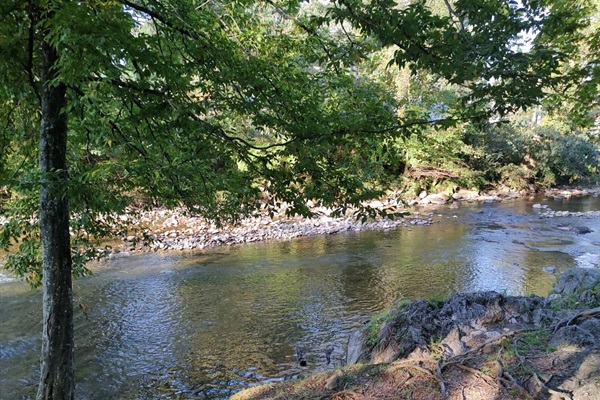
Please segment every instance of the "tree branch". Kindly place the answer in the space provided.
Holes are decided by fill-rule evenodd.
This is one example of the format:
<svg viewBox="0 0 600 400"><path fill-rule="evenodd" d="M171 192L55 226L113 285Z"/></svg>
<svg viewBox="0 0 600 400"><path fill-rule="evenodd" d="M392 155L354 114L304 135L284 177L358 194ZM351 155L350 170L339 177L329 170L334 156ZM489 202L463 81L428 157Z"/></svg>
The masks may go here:
<svg viewBox="0 0 600 400"><path fill-rule="evenodd" d="M110 84L124 89L133 90L147 94L160 97L164 97L165 93L154 89L141 87L133 82L127 82L117 79L107 79L100 77L95 76L87 78L87 81L92 82L96 82Z"/></svg>
<svg viewBox="0 0 600 400"><path fill-rule="evenodd" d="M33 72L34 62L33 58L34 54L35 34L35 26L37 22L36 14L34 8L35 6L31 0L30 0L28 10L29 23L28 32L28 58L25 67L30 85L41 106L41 101L42 101Z"/></svg>
<svg viewBox="0 0 600 400"><path fill-rule="evenodd" d="M169 20L159 13L139 4L133 2L128 0L119 0L122 4L131 8L137 11L145 14L156 20L161 22L167 26L183 35L192 39L197 40L202 37L206 40L210 39L198 33L198 32L188 29L184 27L176 26L173 22Z"/></svg>

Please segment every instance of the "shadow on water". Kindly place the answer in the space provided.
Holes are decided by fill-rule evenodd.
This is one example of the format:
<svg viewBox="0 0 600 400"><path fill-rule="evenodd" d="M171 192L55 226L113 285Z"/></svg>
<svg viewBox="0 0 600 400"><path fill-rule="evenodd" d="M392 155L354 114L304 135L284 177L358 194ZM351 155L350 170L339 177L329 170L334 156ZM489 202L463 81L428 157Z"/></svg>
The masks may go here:
<svg viewBox="0 0 600 400"><path fill-rule="evenodd" d="M544 272L543 267L552 266L559 272L579 265L584 254L598 254L599 232L581 236L555 228L559 223L575 224L577 220L546 220L531 210L531 201L436 212L433 217L439 222L430 227L418 226L385 232L366 232L304 238L278 243L258 243L216 250L200 254L162 255L150 254L112 260L101 265L94 276L76 281L76 299L88 313L88 319L77 307L76 326L77 392L80 399L131 398L227 398L242 387L328 369L344 362L345 346L350 332L375 313L389 307L399 298L439 298L457 291L495 290L512 294L546 294L554 281L554 275ZM29 291L21 282L0 282L0 399L32 396L35 392L41 315L40 291ZM308 362L308 368L299 368L294 357L296 346L301 346ZM331 364L327 364L325 351L332 346ZM585 208L585 203L567 206Z"/></svg>

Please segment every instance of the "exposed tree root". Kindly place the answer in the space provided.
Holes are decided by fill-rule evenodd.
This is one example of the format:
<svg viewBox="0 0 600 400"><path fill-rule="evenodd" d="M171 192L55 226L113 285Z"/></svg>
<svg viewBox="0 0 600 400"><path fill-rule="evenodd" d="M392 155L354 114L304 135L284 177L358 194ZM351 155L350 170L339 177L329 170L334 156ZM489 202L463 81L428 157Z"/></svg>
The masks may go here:
<svg viewBox="0 0 600 400"><path fill-rule="evenodd" d="M412 368L422 372L426 374L436 380L440 386L440 390L442 394L446 394L446 388L444 380L443 380L440 366L439 361L432 358L412 358L398 361L393 363L394 368ZM426 362L434 365L434 369L430 370L421 366L416 364L417 363Z"/></svg>
<svg viewBox="0 0 600 400"><path fill-rule="evenodd" d="M515 354L517 357L519 361L519 362L517 365L517 366L522 365L524 365L525 361L524 357L521 356L518 351L518 343L519 339L515 339L513 342L513 343Z"/></svg>
<svg viewBox="0 0 600 400"><path fill-rule="evenodd" d="M515 330L499 336L488 340L477 346L461 354L452 357L446 360L441 366L442 372L447 366L459 363L463 363L467 356L474 353L478 352L488 345L494 343L504 340L504 339L526 331L527 330Z"/></svg>
<svg viewBox="0 0 600 400"><path fill-rule="evenodd" d="M570 394L566 392L555 390L550 388L540 379L536 373L534 373L532 377L537 383L541 387L549 393L552 394L556 395L565 400L572 400L572 398Z"/></svg>
<svg viewBox="0 0 600 400"><path fill-rule="evenodd" d="M555 325L553 330L553 334L557 332L560 328L565 327L570 325L580 318L600 318L600 307L595 308L583 310L571 317L564 319L560 321Z"/></svg>
<svg viewBox="0 0 600 400"><path fill-rule="evenodd" d="M535 399L526 389L521 386L511 374L506 371L504 371L502 375L509 379L500 378L501 381L517 389L527 397L528 399L535 400Z"/></svg>
<svg viewBox="0 0 600 400"><path fill-rule="evenodd" d="M443 379L441 367L439 361L436 361L436 373L438 377L438 381L440 385L441 393L444 394L446 393L446 389L444 380Z"/></svg>
<svg viewBox="0 0 600 400"><path fill-rule="evenodd" d="M482 371L460 364L456 363L454 366L471 373L481 378L485 383L494 388L499 388L497 384L492 379L492 378L484 374Z"/></svg>

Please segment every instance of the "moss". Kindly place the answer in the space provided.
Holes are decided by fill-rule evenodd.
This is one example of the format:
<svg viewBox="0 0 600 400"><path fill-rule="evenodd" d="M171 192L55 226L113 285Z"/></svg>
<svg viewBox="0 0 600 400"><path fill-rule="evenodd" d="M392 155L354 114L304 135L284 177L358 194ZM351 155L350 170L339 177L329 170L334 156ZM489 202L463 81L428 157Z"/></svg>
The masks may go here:
<svg viewBox="0 0 600 400"><path fill-rule="evenodd" d="M518 343L522 345L519 347L519 351L524 351L537 350L548 351L548 344L550 337L548 330L544 329L541 329L523 333L519 338Z"/></svg>
<svg viewBox="0 0 600 400"><path fill-rule="evenodd" d="M442 358L444 348L441 345L443 338L441 335L435 335L430 338L430 343L428 347L431 355L432 357L433 358L438 360Z"/></svg>
<svg viewBox="0 0 600 400"><path fill-rule="evenodd" d="M368 346L374 346L377 344L378 334L382 326L391 319L391 314L390 310L386 310L379 313L373 316L366 328L365 341Z"/></svg>
<svg viewBox="0 0 600 400"><path fill-rule="evenodd" d="M579 307L579 303L578 298L575 294L571 293L569 294L563 294L560 298L556 299L551 302L550 308L555 311L566 309L575 309Z"/></svg>
<svg viewBox="0 0 600 400"><path fill-rule="evenodd" d="M435 310L437 310L441 309L447 300L447 296L442 296L444 297L432 297L428 299L427 300L428 305Z"/></svg>

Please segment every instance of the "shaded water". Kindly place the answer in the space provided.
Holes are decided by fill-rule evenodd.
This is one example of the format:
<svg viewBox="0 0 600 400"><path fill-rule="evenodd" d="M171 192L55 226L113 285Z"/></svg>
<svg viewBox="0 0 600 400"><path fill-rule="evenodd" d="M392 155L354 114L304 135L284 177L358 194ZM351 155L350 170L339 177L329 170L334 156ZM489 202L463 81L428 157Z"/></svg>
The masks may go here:
<svg viewBox="0 0 600 400"><path fill-rule="evenodd" d="M334 367L342 363L348 334L373 314L390 306L399 298L438 298L456 291L496 290L514 294L547 294L555 278L541 268L553 265L559 272L574 267L598 267L600 248L600 220L580 218L541 219L529 201L436 211L434 218L440 222L430 227L403 228L386 232L366 232L304 238L278 243L256 243L197 254L169 255L150 254L112 260L99 266L94 276L78 280L75 285L76 301L88 310L88 318L76 309L76 372L78 399L225 398L244 386ZM0 286L0 399L31 397L35 391L41 324L41 296L39 290L31 291L22 283L3 279ZM585 211L600 209L598 197L557 202L545 201L554 209ZM310 367L301 372L294 364L295 345L303 347ZM562 224L576 226L587 225L596 231L585 236L555 228ZM326 365L325 349L333 345L332 365Z"/></svg>

